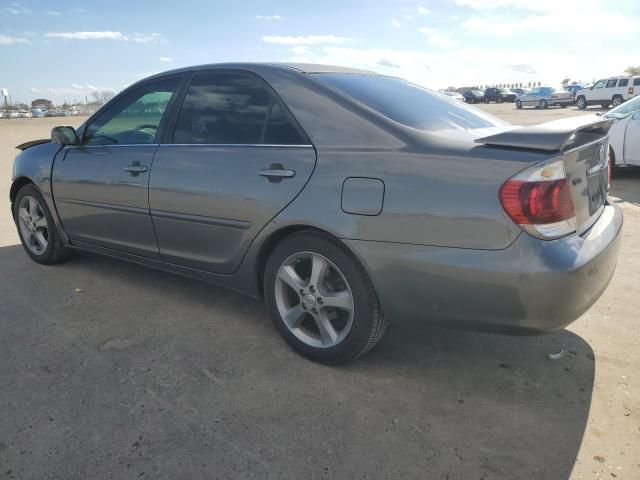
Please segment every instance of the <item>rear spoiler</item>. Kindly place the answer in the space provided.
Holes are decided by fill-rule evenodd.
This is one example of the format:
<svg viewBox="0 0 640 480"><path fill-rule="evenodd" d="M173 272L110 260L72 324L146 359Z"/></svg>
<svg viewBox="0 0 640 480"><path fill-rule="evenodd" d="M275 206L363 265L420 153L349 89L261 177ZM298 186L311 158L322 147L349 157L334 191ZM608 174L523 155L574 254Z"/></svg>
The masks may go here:
<svg viewBox="0 0 640 480"><path fill-rule="evenodd" d="M614 120L598 118L594 120L593 116L576 117L554 121L530 127L521 127L485 137L476 139L475 142L491 146L510 147L514 148L562 152L589 143L607 135Z"/></svg>
<svg viewBox="0 0 640 480"><path fill-rule="evenodd" d="M31 147L42 144L51 142L51 139L41 139L37 140L34 140L26 142L16 146L15 148L23 151Z"/></svg>

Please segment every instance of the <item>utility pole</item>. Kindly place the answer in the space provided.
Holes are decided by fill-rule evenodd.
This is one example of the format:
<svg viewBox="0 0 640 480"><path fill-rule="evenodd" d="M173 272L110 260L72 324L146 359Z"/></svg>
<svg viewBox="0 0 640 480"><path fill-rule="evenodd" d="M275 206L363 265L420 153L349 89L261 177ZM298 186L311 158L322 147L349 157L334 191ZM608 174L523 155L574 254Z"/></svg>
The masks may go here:
<svg viewBox="0 0 640 480"><path fill-rule="evenodd" d="M1 91L2 95L4 96L5 110L7 119L9 119L10 118L7 101L8 94L8 90L4 88Z"/></svg>

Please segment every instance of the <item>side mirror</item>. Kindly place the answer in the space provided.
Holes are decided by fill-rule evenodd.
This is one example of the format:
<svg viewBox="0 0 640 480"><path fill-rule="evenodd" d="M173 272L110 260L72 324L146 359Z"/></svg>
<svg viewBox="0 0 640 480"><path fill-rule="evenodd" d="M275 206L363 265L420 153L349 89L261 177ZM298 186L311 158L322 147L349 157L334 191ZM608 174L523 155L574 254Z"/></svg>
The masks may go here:
<svg viewBox="0 0 640 480"><path fill-rule="evenodd" d="M78 138L76 132L74 128L70 126L59 126L53 128L51 132L51 136L52 142L62 145L76 145L78 142Z"/></svg>

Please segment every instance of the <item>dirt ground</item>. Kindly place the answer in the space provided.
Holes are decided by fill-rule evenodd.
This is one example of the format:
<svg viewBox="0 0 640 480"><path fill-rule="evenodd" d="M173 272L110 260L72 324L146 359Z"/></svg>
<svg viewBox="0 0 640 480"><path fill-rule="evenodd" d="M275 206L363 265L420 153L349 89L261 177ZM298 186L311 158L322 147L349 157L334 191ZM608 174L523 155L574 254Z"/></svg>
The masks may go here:
<svg viewBox="0 0 640 480"><path fill-rule="evenodd" d="M69 118L0 120L0 230L0 479L211 479L216 478L439 479L640 479L640 450L640 171L620 169L613 178L612 200L624 209L625 224L618 268L611 285L594 307L566 330L539 337L513 337L436 329L427 325L396 322L381 343L359 361L334 369L303 360L289 349L274 330L261 303L204 283L89 254L76 254L70 262L53 268L36 265L23 252L11 219L8 198L15 144L48 136L51 126L64 122L78 125L82 118ZM517 124L532 124L581 113L575 109L515 110L513 103L480 107ZM555 362L546 357L565 348L567 354Z"/></svg>

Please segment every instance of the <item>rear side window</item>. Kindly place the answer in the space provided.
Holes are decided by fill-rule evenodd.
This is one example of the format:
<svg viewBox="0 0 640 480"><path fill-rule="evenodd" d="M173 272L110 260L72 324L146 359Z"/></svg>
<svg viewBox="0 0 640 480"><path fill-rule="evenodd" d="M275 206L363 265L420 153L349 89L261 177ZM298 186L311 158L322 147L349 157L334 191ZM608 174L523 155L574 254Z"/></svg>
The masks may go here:
<svg viewBox="0 0 640 480"><path fill-rule="evenodd" d="M261 81L253 76L231 73L212 73L194 76L188 89L176 123L172 141L181 144L262 144L267 143L290 144L299 144L306 143L282 107Z"/></svg>
<svg viewBox="0 0 640 480"><path fill-rule="evenodd" d="M618 79L610 79L612 80L608 80L606 84L606 88L612 88L616 86L617 80Z"/></svg>
<svg viewBox="0 0 640 480"><path fill-rule="evenodd" d="M424 130L476 129L507 125L504 121L466 105L458 100L440 94L398 78L379 75L333 73L329 74L314 74L316 78L393 120L408 127Z"/></svg>
<svg viewBox="0 0 640 480"><path fill-rule="evenodd" d="M618 87L623 87L628 86L629 79L620 79L618 85Z"/></svg>
<svg viewBox="0 0 640 480"><path fill-rule="evenodd" d="M640 77L638 78L634 78L633 82L633 86L640 86Z"/></svg>

